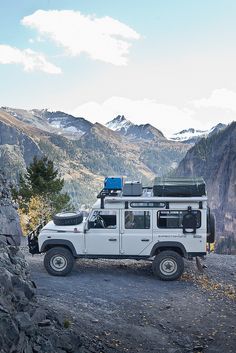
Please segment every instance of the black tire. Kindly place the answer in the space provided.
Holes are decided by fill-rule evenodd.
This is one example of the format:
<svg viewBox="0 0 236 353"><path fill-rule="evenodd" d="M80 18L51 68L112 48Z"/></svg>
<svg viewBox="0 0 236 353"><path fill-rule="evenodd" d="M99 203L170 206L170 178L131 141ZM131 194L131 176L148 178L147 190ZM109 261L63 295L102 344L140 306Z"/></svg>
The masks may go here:
<svg viewBox="0 0 236 353"><path fill-rule="evenodd" d="M215 219L214 215L210 213L209 215L208 213L207 226L207 234L208 232L207 239L207 243L214 243L215 241Z"/></svg>
<svg viewBox="0 0 236 353"><path fill-rule="evenodd" d="M161 279L161 280L170 281L178 279L182 274L184 270L184 262L182 256L177 253L177 252L170 250L165 250L156 255L153 261L152 266L154 275Z"/></svg>
<svg viewBox="0 0 236 353"><path fill-rule="evenodd" d="M75 260L70 250L64 247L56 247L49 249L46 253L44 259L44 265L48 273L55 276L65 276L69 274L72 270L74 265Z"/></svg>
<svg viewBox="0 0 236 353"><path fill-rule="evenodd" d="M83 212L67 212L63 213L58 213L52 217L55 224L56 225L60 226L73 225L77 225L83 222Z"/></svg>

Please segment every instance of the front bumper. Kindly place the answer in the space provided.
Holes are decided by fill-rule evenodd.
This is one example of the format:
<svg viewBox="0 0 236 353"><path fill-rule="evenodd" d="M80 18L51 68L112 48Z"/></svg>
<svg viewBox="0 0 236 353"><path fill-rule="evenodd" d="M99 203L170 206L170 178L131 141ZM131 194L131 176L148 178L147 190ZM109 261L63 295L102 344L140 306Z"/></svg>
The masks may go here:
<svg viewBox="0 0 236 353"><path fill-rule="evenodd" d="M39 250L38 237L41 229L45 226L46 222L47 221L44 221L36 227L33 231L28 234L28 242L29 252L32 254L39 254L40 252Z"/></svg>

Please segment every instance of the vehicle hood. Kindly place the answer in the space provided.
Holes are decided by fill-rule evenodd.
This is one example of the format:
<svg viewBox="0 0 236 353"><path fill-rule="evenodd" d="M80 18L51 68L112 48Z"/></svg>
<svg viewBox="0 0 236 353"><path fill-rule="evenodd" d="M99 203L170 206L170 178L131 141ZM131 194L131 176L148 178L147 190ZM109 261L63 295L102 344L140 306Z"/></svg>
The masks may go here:
<svg viewBox="0 0 236 353"><path fill-rule="evenodd" d="M43 228L42 227L41 233L45 231L63 232L71 232L75 233L84 232L84 227L86 220L86 218L84 218L83 222L77 225L65 225L61 226L55 225L53 221L48 222Z"/></svg>

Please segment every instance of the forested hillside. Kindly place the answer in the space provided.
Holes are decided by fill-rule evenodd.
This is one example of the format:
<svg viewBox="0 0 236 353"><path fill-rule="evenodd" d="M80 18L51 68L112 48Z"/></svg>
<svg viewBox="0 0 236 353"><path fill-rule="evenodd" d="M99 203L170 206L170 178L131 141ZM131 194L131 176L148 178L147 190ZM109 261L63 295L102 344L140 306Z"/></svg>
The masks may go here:
<svg viewBox="0 0 236 353"><path fill-rule="evenodd" d="M130 136L124 136L100 124L93 124L82 118L77 118L61 112L51 112L37 110L29 111L6 108L1 108L0 113L0 162L7 177L15 182L19 179L19 174L25 171L34 156L46 155L50 159L54 161L65 181L64 191L68 192L76 204L88 204L94 201L97 193L102 185L103 177L109 175L125 175L128 179L142 180L144 184L150 183L156 174L163 175L172 170L184 156L189 146L178 142L169 141L160 133L154 134L157 130L149 125L144 129L142 125L136 127L136 133L139 129L139 137L130 139ZM152 135L147 139L147 134L152 130ZM140 133L145 131L144 136Z"/></svg>

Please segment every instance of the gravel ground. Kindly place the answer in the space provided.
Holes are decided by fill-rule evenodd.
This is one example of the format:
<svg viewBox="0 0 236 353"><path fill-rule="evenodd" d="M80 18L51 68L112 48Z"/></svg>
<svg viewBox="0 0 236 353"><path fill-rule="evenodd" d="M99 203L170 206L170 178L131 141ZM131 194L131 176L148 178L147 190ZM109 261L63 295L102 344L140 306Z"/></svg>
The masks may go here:
<svg viewBox="0 0 236 353"><path fill-rule="evenodd" d="M37 293L38 301L49 306L61 314L62 319L69 325L73 325L82 339L84 353L92 352L101 353L147 353L158 352L173 353L198 352L212 353L223 352L229 353L235 352L236 340L236 297L235 293L236 279L236 256L210 254L204 263L207 267L202 275L197 269L194 261L186 261L185 272L180 280L172 282L163 282L152 276L151 263L146 261L116 260L78 260L71 275L63 278L54 277L49 275L44 268L42 255L30 256L24 246L23 250L30 265L32 277L37 286Z"/></svg>

